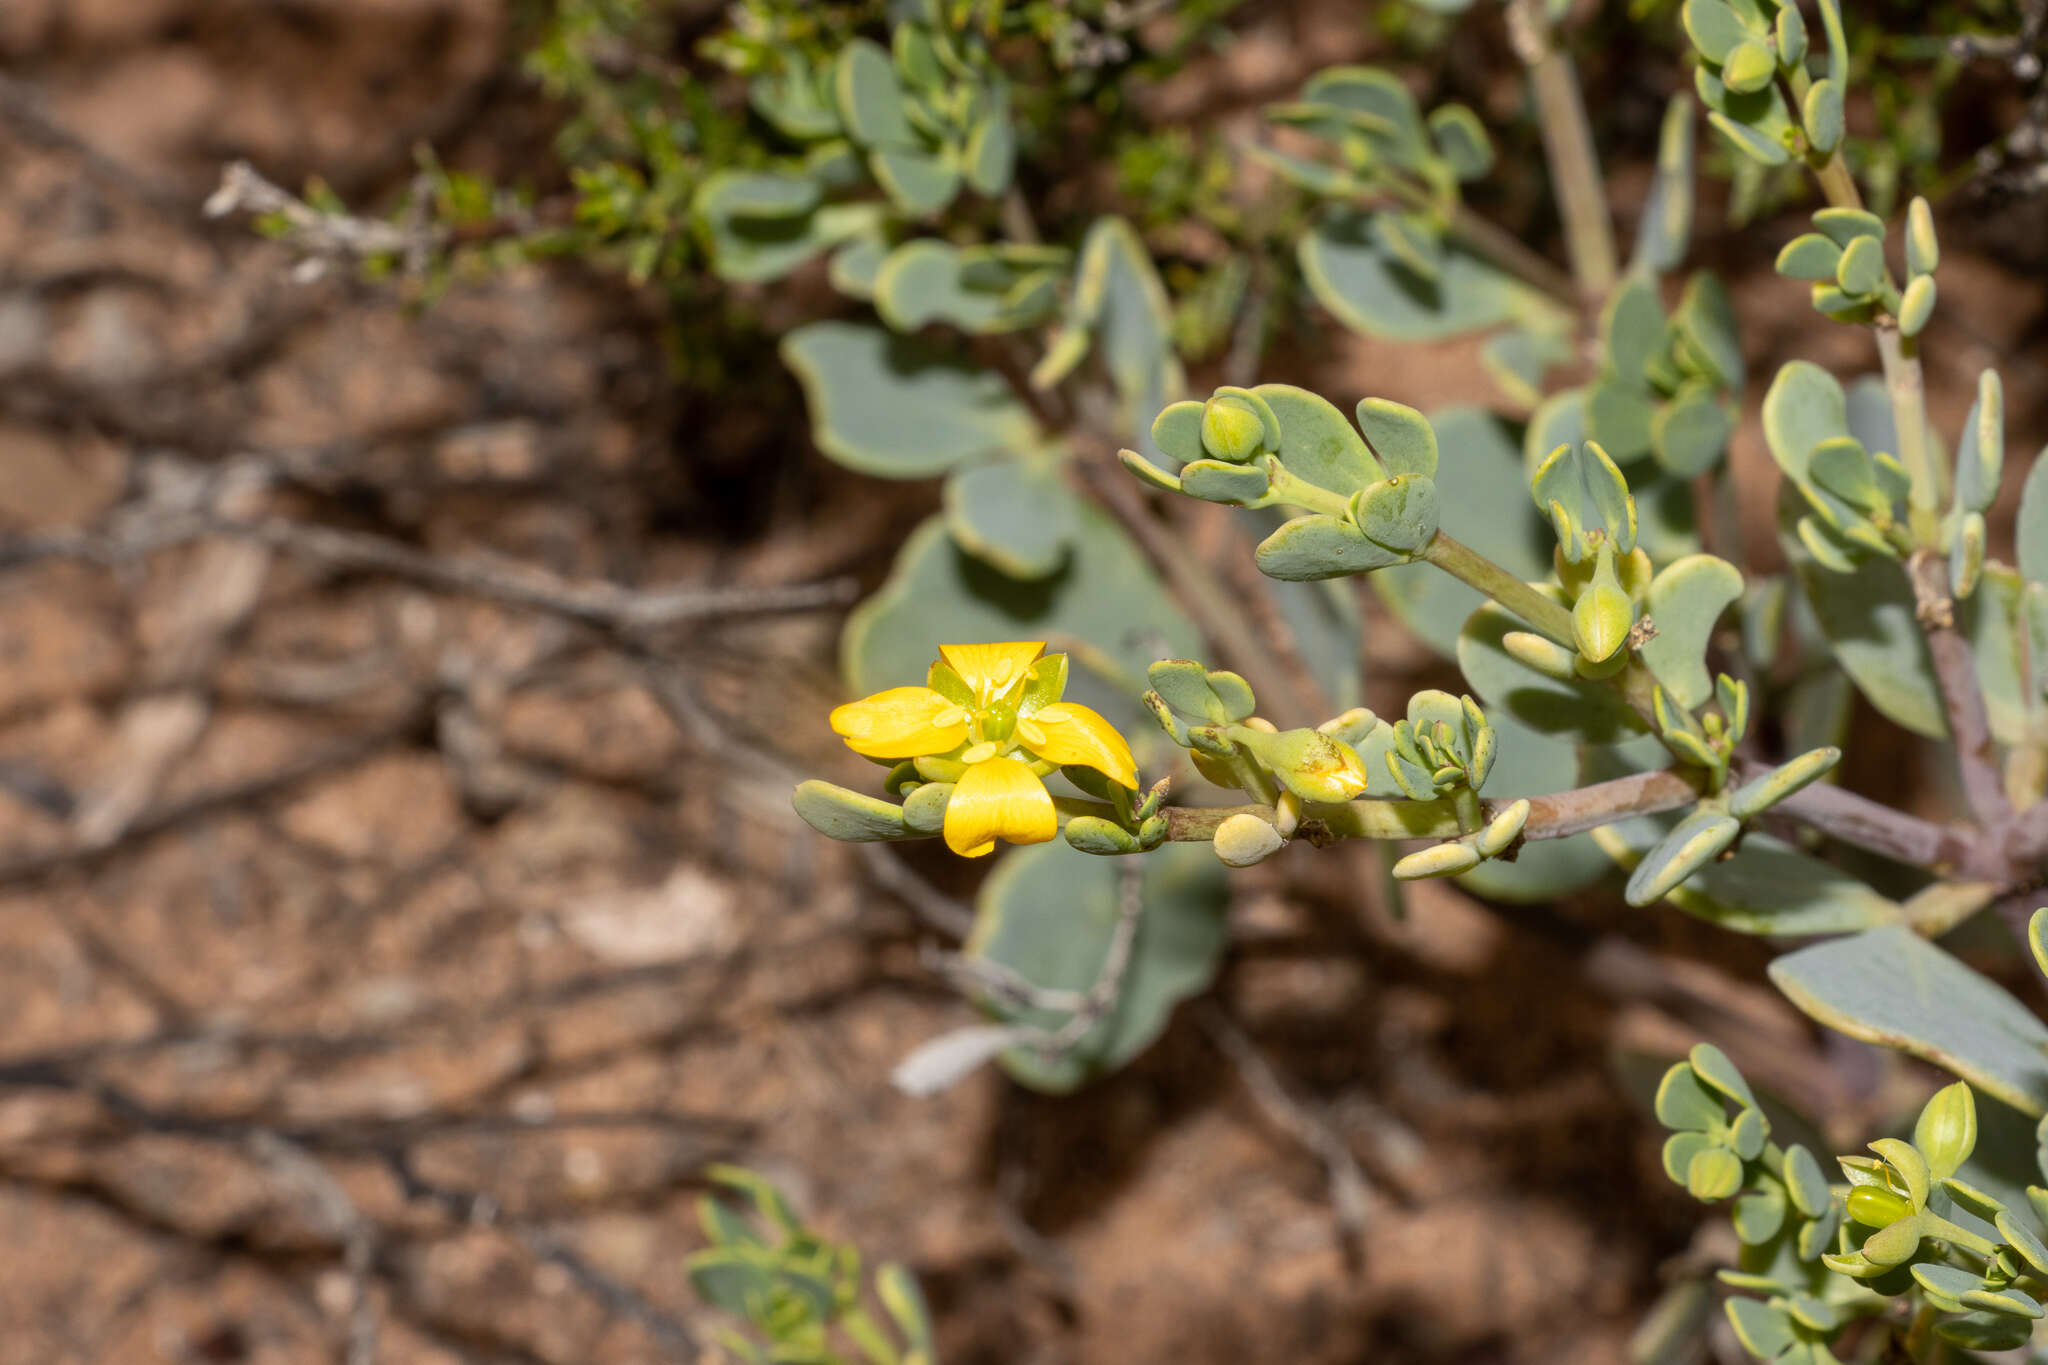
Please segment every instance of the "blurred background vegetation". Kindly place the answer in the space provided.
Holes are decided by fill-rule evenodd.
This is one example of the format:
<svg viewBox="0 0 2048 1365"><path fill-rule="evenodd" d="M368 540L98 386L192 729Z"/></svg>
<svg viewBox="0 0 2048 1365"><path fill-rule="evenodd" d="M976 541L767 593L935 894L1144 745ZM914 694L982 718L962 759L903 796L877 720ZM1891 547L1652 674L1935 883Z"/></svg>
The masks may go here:
<svg viewBox="0 0 2048 1365"><path fill-rule="evenodd" d="M1924 1094L1924 1076L1811 1028L1758 981L1761 950L1673 915L1628 912L1609 888L1505 912L1433 883L1396 919L1357 866L1334 859L1234 882L1222 972L1127 1069L1064 1097L984 1074L931 1101L892 1093L888 1071L913 1044L974 1017L926 965L935 923L958 922L974 872L923 852L877 860L811 837L787 808L797 774L858 772L826 732L845 606L878 585L939 486L871 479L823 459L778 343L799 324L858 313L814 264L773 285L720 280L696 197L714 175L775 169L797 154L749 101L752 80L884 29L885 4L623 0L11 0L0 12L0 1045L0 1361L652 1361L711 1359L726 1318L694 1293L684 1266L718 1234L695 1217L718 1162L764 1171L829 1241L917 1273L944 1361L1618 1361L1662 1285L1721 1252L1708 1219L1663 1177L1640 1086L1700 1036L1714 1036L1763 1088L1816 1098L1850 1143ZM1335 0L961 3L990 34L1015 99L1016 194L959 197L935 229L970 241L1018 226L1071 248L1103 214L1129 221L1167 289L1173 353L1199 392L1241 365L1333 396L1509 408L1467 342L1404 343L1350 333L1314 303L1293 250L1313 205L1248 172L1241 148L1317 69L1362 60L1396 69L1422 105L1469 104L1499 151L1471 206L1537 252L1564 259L1518 67L1497 12ZM2016 450L2048 435L2039 69L2022 63L2023 4L1860 5L1849 159L1882 212L1921 192L1936 199L1954 341L1928 375L1937 427L1956 430L1982 364L2003 369ZM1700 247L1736 295L1758 367L1798 354L1861 365L1769 267L1805 212L1792 176L1755 173L1704 138ZM1673 2L1580 0L1563 17L1625 226L1649 183L1665 101L1688 84ZM1366 701L1383 709L1457 676L1367 595L1355 604ZM1902 739L1851 753L1857 784L1910 806L1927 784L1926 754ZM224 165L243 159L291 200L254 218L201 216ZM1228 528L1198 514L1172 528L1197 556L1244 559ZM1772 477L1747 413L1734 458L1767 518ZM1013 370L1000 336L960 344Z"/></svg>

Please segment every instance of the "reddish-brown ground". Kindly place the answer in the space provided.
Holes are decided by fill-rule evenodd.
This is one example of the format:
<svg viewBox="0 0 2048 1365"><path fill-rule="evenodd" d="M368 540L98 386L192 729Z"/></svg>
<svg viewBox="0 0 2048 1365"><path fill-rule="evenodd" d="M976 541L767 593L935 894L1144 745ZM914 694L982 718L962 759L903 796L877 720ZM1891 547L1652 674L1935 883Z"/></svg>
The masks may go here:
<svg viewBox="0 0 2048 1365"><path fill-rule="evenodd" d="M503 0L5 0L0 9L0 298L0 1363L339 1361L366 1326L382 1362L539 1361L575 1365L690 1359L717 1327L683 1281L705 1163L735 1160L772 1174L822 1229L917 1268L940 1316L944 1360L992 1365L1372 1361L1614 1362L1662 1278L1717 1248L1657 1167L1657 1135L1615 1077L1614 1056L1718 1038L1759 1080L1858 1122L1909 1083L1873 1065L1837 1065L1757 975L1765 952L1662 912L1489 910L1432 883L1391 923L1342 858L1243 876L1227 977L1130 1070L1069 1099L1035 1097L985 1073L935 1101L904 1099L885 1078L909 1047L970 1017L919 965L917 922L849 850L809 835L787 808L791 774L853 772L823 732L837 616L821 611L691 626L624 650L616 636L423 579L241 539L141 543L176 517L215 512L317 521L450 556L516 558L566 579L764 585L879 572L922 496L860 482L803 453L788 421L670 386L655 303L598 274L522 269L406 317L383 291L334 279L295 284L284 252L196 213L223 160L244 155L287 185L317 171L351 197L389 193L421 140L488 166L545 144L547 115L506 66ZM2005 364L2024 453L2040 442L2041 283L1959 252L1942 275L1951 340L1932 376L1937 420L1954 429L1979 364ZM1293 379L1429 405L1486 396L1466 349L1399 350L1336 336ZM1799 352L1857 367L1857 337L1822 325L1764 268L1732 261L1763 365ZM1222 78L1268 94L1348 50L1345 24L1258 20ZM1361 1244L1347 1249L1323 1165L1288 1126L1306 1116L1351 1149L1367 1180ZM1373 699L1397 698L1437 665L1375 618ZM1278 1109L1215 1039L1248 1036L1294 1108ZM1737 458L1766 518L1771 475L1752 426Z"/></svg>

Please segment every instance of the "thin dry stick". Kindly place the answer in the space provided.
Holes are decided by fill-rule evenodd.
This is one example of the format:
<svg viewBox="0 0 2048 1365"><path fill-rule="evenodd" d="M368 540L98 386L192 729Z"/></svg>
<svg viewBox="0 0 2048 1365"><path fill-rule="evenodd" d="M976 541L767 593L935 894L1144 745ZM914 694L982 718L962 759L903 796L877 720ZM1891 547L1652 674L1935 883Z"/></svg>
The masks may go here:
<svg viewBox="0 0 2048 1365"><path fill-rule="evenodd" d="M928 927L957 940L964 940L973 929L973 912L960 901L943 893L907 866L881 844L861 844L856 846L863 863L874 881L906 906Z"/></svg>
<svg viewBox="0 0 2048 1365"><path fill-rule="evenodd" d="M1098 976L1079 1006L1060 1027L1037 1046L1041 1057L1048 1062L1056 1061L1081 1043L1115 1007L1130 962L1144 906L1142 864L1132 858L1119 865L1119 913Z"/></svg>
<svg viewBox="0 0 2048 1365"><path fill-rule="evenodd" d="M1324 1115L1290 1095L1284 1083L1253 1042L1219 1004L1205 1002L1198 1016L1205 1031L1236 1069L1251 1099L1268 1121L1315 1156L1324 1167L1329 1182L1332 1215L1337 1222L1348 1256L1355 1260L1363 1255L1371 1188L1348 1144Z"/></svg>
<svg viewBox="0 0 2048 1365"><path fill-rule="evenodd" d="M243 520L195 514L162 518L121 535L69 532L0 539L0 569L45 558L73 558L108 564L126 562L161 548L210 536L246 539L338 567L383 572L613 629L636 632L723 616L818 609L847 604L858 592L858 584L847 576L813 584L635 589L607 581L570 581L527 565L432 554L379 536L278 518Z"/></svg>

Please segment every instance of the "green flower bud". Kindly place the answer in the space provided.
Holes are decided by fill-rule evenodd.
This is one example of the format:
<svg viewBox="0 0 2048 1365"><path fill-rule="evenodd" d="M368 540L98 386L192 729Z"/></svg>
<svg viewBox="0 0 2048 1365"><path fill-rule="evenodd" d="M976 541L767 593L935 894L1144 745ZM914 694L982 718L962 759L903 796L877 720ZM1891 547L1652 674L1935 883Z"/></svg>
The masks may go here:
<svg viewBox="0 0 2048 1365"><path fill-rule="evenodd" d="M1973 1151L1977 1136L1977 1121L1973 1095L1967 1083L1959 1081L1938 1090L1922 1109L1914 1128L1913 1144L1926 1159L1931 1175L1937 1181L1953 1175Z"/></svg>
<svg viewBox="0 0 2048 1365"><path fill-rule="evenodd" d="M1587 587L1579 596L1573 608L1574 637L1583 658L1594 664L1602 663L1613 657L1624 645L1635 618L1634 607L1627 592L1622 588L1615 573L1611 549L1603 545L1595 574Z"/></svg>
<svg viewBox="0 0 2048 1365"><path fill-rule="evenodd" d="M1884 1227L1912 1213L1911 1206L1904 1197L1884 1187L1873 1185L1863 1185L1851 1190L1847 1198L1847 1211L1850 1218L1860 1224L1873 1227Z"/></svg>
<svg viewBox="0 0 2048 1365"><path fill-rule="evenodd" d="M1210 399L1204 407L1201 426L1201 439L1205 451L1216 459L1233 463L1242 463L1249 460L1263 448L1266 434L1262 416L1246 400L1230 395L1220 395Z"/></svg>
<svg viewBox="0 0 2048 1365"><path fill-rule="evenodd" d="M1249 813L1239 813L1226 818L1218 827L1213 836L1213 849L1219 860L1229 867L1246 867L1259 863L1282 847L1284 841L1278 830L1267 821Z"/></svg>

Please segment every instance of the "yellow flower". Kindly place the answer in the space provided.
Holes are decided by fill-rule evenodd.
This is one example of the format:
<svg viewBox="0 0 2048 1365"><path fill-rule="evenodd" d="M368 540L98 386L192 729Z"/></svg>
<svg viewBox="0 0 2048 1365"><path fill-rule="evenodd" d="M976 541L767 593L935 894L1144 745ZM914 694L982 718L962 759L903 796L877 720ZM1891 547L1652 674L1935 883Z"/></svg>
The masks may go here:
<svg viewBox="0 0 2048 1365"><path fill-rule="evenodd" d="M1043 641L942 645L925 687L897 687L834 709L830 725L855 752L876 760L932 759L949 772L958 769L944 815L943 833L948 846L964 857L990 853L998 837L1014 843L1047 842L1057 835L1057 814L1042 779L1061 766L1085 766L1134 791L1139 782L1128 742L1100 715L1086 706L1060 701L1068 669L1065 655L1043 656Z"/></svg>

